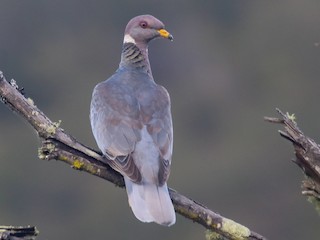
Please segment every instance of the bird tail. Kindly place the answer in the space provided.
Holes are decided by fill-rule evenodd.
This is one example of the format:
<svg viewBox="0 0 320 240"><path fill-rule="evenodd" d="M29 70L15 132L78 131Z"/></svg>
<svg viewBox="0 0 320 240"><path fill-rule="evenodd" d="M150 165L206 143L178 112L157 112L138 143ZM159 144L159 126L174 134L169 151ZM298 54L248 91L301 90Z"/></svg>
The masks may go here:
<svg viewBox="0 0 320 240"><path fill-rule="evenodd" d="M137 184L132 182L125 176L125 180L129 203L136 218L143 222L155 222L162 225L169 226L173 225L175 223L176 219L174 208L170 197L166 183L162 186L158 186L155 184L145 183L141 184Z"/></svg>

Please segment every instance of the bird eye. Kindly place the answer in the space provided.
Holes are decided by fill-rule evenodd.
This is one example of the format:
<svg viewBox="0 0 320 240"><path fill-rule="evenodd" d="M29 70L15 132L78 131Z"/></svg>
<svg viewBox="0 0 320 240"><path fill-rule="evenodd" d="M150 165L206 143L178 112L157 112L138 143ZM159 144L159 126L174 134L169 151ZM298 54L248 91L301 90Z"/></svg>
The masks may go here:
<svg viewBox="0 0 320 240"><path fill-rule="evenodd" d="M140 23L140 26L145 29L146 27L147 29L148 24L144 21Z"/></svg>

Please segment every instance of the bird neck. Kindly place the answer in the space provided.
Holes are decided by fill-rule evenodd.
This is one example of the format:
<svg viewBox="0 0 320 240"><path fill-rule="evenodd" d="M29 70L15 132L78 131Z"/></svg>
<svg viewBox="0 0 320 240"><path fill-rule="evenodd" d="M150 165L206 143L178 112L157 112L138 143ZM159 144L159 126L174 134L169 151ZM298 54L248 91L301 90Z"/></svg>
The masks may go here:
<svg viewBox="0 0 320 240"><path fill-rule="evenodd" d="M148 50L147 46L142 46L140 47L133 43L129 42L123 44L122 52L121 57L121 61L119 67L120 68L133 68L140 69L145 71L151 76L153 75L152 74L148 56Z"/></svg>

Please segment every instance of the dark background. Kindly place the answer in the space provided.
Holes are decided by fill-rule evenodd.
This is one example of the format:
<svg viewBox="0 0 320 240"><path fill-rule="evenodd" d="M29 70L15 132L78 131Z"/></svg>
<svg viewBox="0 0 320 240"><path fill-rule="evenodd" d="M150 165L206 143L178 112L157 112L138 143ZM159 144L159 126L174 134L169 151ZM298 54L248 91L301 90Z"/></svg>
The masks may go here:
<svg viewBox="0 0 320 240"><path fill-rule="evenodd" d="M304 174L290 161L294 158L292 146L277 135L278 126L263 122L263 116L276 116L275 107L296 114L298 123L305 133L320 143L319 132L320 111L318 106L320 83L319 79L320 41L320 0L301 1L297 0L269 1L230 0L194 1L110 1L50 0L36 1L0 0L0 68L8 79L13 78L24 88L28 97L54 121L62 120L62 128L87 145L97 148L91 133L89 121L89 105L93 87L111 75L118 66L125 24L134 16L147 13L154 15L164 22L175 38L174 42L159 40L152 42L149 51L154 77L158 83L165 86L171 94L175 141L172 170L169 185L184 194L206 205L222 215L237 221L266 236L270 239L320 239L319 215L300 193L300 184ZM39 239L139 239L143 240L204 239L204 227L178 216L175 226L167 228L152 224L144 224L135 219L128 205L125 191L109 183L91 175L73 170L61 162L48 162L37 160L39 141L32 128L0 103L0 225L36 225L40 231Z"/></svg>

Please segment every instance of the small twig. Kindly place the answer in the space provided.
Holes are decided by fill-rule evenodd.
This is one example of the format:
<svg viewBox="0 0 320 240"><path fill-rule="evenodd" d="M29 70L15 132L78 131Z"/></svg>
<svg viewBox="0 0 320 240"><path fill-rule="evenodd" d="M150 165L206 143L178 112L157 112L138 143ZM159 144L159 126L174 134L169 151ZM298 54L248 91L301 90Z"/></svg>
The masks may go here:
<svg viewBox="0 0 320 240"><path fill-rule="evenodd" d="M30 98L26 99L19 91L17 86L13 86L8 83L0 71L0 96L3 101L9 108L18 113L27 120L30 124L37 132L40 138L43 139L43 144L39 151L39 158L47 160L54 159L65 162L70 165L75 169L84 171L109 181L120 187L124 187L123 177L117 172L110 167L107 163L111 160L104 157L98 152L91 149L80 143L73 137L60 128L59 123L52 122L43 112L38 109ZM170 193L176 212L189 219L202 225L206 228L216 232L230 240L266 240L266 238L231 220L221 216L215 213L206 207L180 194L173 189L169 189Z"/></svg>
<svg viewBox="0 0 320 240"><path fill-rule="evenodd" d="M282 119L271 117L264 117L265 120L272 123L276 123L283 124L284 122L284 120Z"/></svg>

